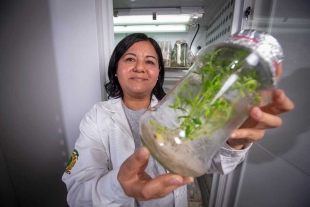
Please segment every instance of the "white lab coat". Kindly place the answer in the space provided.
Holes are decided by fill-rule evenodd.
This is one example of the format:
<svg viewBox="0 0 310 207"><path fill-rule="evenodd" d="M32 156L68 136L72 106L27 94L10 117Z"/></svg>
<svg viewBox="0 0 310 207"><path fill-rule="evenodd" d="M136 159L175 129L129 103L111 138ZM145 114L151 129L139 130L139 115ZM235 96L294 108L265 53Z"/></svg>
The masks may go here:
<svg viewBox="0 0 310 207"><path fill-rule="evenodd" d="M126 206L134 207L134 199L125 195L117 179L117 174L122 163L130 156L134 153L135 146L131 131L122 107L121 98L113 99L95 104L89 112L85 116L80 125L80 135L75 144L75 148L78 152L77 160L73 168L68 172L63 174L62 180L66 184L68 191L67 200L70 207L105 206L103 207ZM244 160L244 157L248 149L242 150L234 150L225 144L214 158L210 169L207 173L220 173L225 174L233 170L238 164ZM180 187L174 193L176 207L187 207L187 198L186 187ZM158 102L154 96L152 99L151 106L155 106Z"/></svg>

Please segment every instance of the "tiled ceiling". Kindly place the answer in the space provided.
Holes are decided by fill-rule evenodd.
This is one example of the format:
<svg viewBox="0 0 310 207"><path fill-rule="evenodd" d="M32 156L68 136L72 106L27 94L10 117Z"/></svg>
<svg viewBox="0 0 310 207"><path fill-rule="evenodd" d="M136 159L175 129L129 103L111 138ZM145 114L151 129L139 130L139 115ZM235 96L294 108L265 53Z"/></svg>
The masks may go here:
<svg viewBox="0 0 310 207"><path fill-rule="evenodd" d="M205 14L203 18L197 23L200 23L202 27L203 26L207 26L209 22L211 22L213 16L217 14L219 10L223 7L228 0L113 0L113 5L114 9L123 9L144 8L158 8L179 7L203 7Z"/></svg>

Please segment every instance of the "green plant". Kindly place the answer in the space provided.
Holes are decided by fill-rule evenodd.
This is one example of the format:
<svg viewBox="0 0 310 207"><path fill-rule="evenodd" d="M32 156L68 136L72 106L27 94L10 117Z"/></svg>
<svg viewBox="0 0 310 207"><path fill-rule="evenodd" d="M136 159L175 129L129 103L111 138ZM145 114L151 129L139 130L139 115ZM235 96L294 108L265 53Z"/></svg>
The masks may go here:
<svg viewBox="0 0 310 207"><path fill-rule="evenodd" d="M185 130L185 139L189 141L197 139L206 134L210 137L216 130L221 129L228 120L233 116L235 104L241 99L250 99L255 104L260 103L260 96L256 91L259 85L257 79L258 75L255 69L248 66L244 68L246 58L250 53L250 51L244 50L236 50L232 48L221 48L212 53L205 54L201 61L201 67L197 70L192 71L182 83L175 93L176 95L173 105L168 106L175 110L175 113L182 114L178 118L180 126L172 130ZM220 93L224 82L234 74L238 77L227 91L215 99L216 94ZM158 132L165 135L168 129L154 122L150 123L156 127ZM236 94L233 99L225 98L230 92Z"/></svg>

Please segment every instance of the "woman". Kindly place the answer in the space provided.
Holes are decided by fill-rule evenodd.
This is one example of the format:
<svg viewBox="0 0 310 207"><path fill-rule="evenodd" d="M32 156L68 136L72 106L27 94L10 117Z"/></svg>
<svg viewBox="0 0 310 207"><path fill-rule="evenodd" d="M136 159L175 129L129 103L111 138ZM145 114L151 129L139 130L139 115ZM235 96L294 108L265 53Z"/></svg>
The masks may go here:
<svg viewBox="0 0 310 207"><path fill-rule="evenodd" d="M139 138L139 120L142 114L148 107L156 105L165 95L162 87L164 79L164 66L161 51L156 41L143 34L133 34L124 38L116 47L111 57L108 71L109 81L106 85L109 100L95 105L85 116L80 125L80 135L76 143L74 152L63 178L68 190L68 202L70 206L145 206L149 207L156 206L187 206L186 184L193 182L193 178L167 173L150 155L149 151L143 147ZM238 129L213 159L212 167L207 173L219 173L226 174L233 170L243 159L252 142L263 137L265 129L281 126L281 119L275 115L293 109L293 104L280 89L274 93L273 103L261 109L256 107L252 109L250 117L244 124L247 128Z"/></svg>

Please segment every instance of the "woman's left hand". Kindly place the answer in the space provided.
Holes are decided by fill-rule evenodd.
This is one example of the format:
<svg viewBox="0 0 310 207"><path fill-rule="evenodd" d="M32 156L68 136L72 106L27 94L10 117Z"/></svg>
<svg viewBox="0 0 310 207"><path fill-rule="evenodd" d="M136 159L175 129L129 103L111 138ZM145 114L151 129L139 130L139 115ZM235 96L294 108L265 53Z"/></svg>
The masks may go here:
<svg viewBox="0 0 310 207"><path fill-rule="evenodd" d="M253 142L263 138L266 129L279 127L282 123L282 119L277 115L293 110L294 106L293 102L287 97L283 91L278 89L274 91L272 102L265 106L260 108L259 107L255 107L251 110L249 118L241 125L241 127L232 134L230 139L226 142L233 148L237 150L244 149L248 147Z"/></svg>

